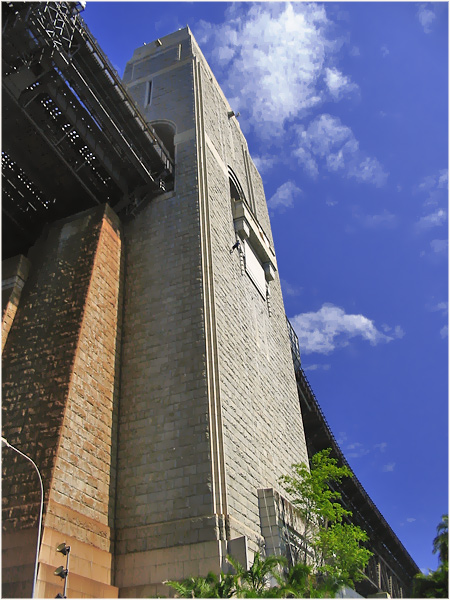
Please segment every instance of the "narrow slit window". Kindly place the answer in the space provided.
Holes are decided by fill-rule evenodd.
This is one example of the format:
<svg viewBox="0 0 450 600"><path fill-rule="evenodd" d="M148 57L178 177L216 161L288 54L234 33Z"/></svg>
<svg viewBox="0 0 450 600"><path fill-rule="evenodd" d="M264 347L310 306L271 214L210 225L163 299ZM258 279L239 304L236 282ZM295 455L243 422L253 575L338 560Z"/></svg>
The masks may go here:
<svg viewBox="0 0 450 600"><path fill-rule="evenodd" d="M147 106L151 105L152 97L152 82L151 80L147 82L146 99L146 106Z"/></svg>

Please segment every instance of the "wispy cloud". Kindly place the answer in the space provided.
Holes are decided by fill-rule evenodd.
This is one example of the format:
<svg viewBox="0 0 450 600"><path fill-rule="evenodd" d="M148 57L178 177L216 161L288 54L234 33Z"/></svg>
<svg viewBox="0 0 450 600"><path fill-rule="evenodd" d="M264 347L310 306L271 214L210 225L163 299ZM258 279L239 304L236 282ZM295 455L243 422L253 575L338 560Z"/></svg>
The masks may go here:
<svg viewBox="0 0 450 600"><path fill-rule="evenodd" d="M443 225L446 221L447 217L447 212L443 209L438 209L434 211L434 212L424 216L419 219L416 224L416 230L422 231L430 229L439 226Z"/></svg>
<svg viewBox="0 0 450 600"><path fill-rule="evenodd" d="M299 197L302 193L302 190L292 181L288 181L281 185L267 202L268 208L272 210L280 209L282 210L293 207L295 199Z"/></svg>
<svg viewBox="0 0 450 600"><path fill-rule="evenodd" d="M345 453L346 458L360 458L368 454L371 451L365 447L362 443L356 442L346 446Z"/></svg>
<svg viewBox="0 0 450 600"><path fill-rule="evenodd" d="M303 288L298 286L294 286L288 282L288 281L282 278L280 278L280 283L282 288L283 294L283 295L290 296L294 296L292 297L298 296L302 293L303 289Z"/></svg>
<svg viewBox="0 0 450 600"><path fill-rule="evenodd" d="M416 187L414 191L426 194L425 205L438 206L447 200L448 178L448 169L442 169L422 179Z"/></svg>
<svg viewBox="0 0 450 600"><path fill-rule="evenodd" d="M344 432L340 432L338 436L337 441L342 450L347 458L361 458L369 454L376 452L384 453L388 445L387 442L382 442L375 444L371 447L369 447L364 444L360 442L348 442L347 434Z"/></svg>
<svg viewBox="0 0 450 600"><path fill-rule="evenodd" d="M261 133L265 130L260 124L270 124L279 130L285 120L302 114L323 101L325 97L321 84L328 56L334 54L337 49L336 43L327 37L329 24L324 5L301 3L266 3L258 4L234 3L226 12L226 22L218 25L201 21L195 33L200 44L210 48L211 61L216 69L227 97Z"/></svg>
<svg viewBox="0 0 450 600"><path fill-rule="evenodd" d="M311 371L322 370L326 371L330 369L332 365L328 364L314 364L310 365L303 365L303 370L306 371Z"/></svg>
<svg viewBox="0 0 450 600"><path fill-rule="evenodd" d="M337 348L347 346L352 338L359 337L373 345L384 343L403 337L404 333L399 326L392 329L389 335L378 330L375 326L373 321L360 314L346 314L342 308L326 302L318 311L299 314L290 319L298 337L301 351L305 354L312 353L329 354Z"/></svg>
<svg viewBox="0 0 450 600"><path fill-rule="evenodd" d="M432 312L436 312L447 321L448 317L448 301L441 301L436 304L432 304L425 307ZM448 323L447 323L439 329L439 334L442 339L446 339L448 336Z"/></svg>
<svg viewBox="0 0 450 600"><path fill-rule="evenodd" d="M374 449L381 451L379 452L384 452L386 449L388 445L386 442L382 442L374 445Z"/></svg>
<svg viewBox="0 0 450 600"><path fill-rule="evenodd" d="M336 29L323 4L295 2L291 3L234 3L226 10L224 23L218 24L202 21L195 27L195 35L208 57L210 63L231 105L243 115L242 126L255 134L260 139L275 147L283 141L284 148L292 143L296 158L309 174L316 178L320 167L356 180L380 186L386 181L387 174L378 160L364 153L350 128L328 114L317 116L305 127L301 128L293 141L286 131L295 132L299 122L311 119L314 112L318 113L325 102L342 100L359 94L359 86L337 66L338 53L342 47L342 38L335 35ZM263 156L255 161L262 170L273 166ZM358 55L357 49L353 48L351 55Z"/></svg>
<svg viewBox="0 0 450 600"><path fill-rule="evenodd" d="M430 246L432 250L435 254L446 254L448 249L448 240L444 239L435 239L430 242Z"/></svg>
<svg viewBox="0 0 450 600"><path fill-rule="evenodd" d="M273 155L269 155L265 156L252 156L254 163L258 170L261 174L265 173L271 170L278 162L278 157Z"/></svg>
<svg viewBox="0 0 450 600"><path fill-rule="evenodd" d="M351 81L350 77L336 67L336 56L342 45L342 40L333 37L333 23L328 17L326 7L322 4L295 2L291 3L234 3L227 9L225 22L219 25L200 20L194 32L201 46L207 50L209 60L231 104L241 112L244 121L254 127L256 136L267 138L279 133L287 120L303 118L329 100L338 101L359 91L358 85Z"/></svg>
<svg viewBox="0 0 450 600"><path fill-rule="evenodd" d="M446 301L442 301L428 307L433 312L441 312L445 316L448 312L448 302Z"/></svg>
<svg viewBox="0 0 450 600"><path fill-rule="evenodd" d="M380 50L383 57L386 57L390 52L387 46L385 45L383 45Z"/></svg>
<svg viewBox="0 0 450 600"><path fill-rule="evenodd" d="M431 25L436 17L435 13L432 8L430 4L420 4L417 11L417 16L423 28L425 33L431 33L432 30Z"/></svg>
<svg viewBox="0 0 450 600"><path fill-rule="evenodd" d="M405 333L401 326L398 325L393 328L386 324L382 324L382 328L384 332L384 333L388 334L393 335L395 339L402 339L405 335Z"/></svg>
<svg viewBox="0 0 450 600"><path fill-rule="evenodd" d="M295 129L297 136L297 147L294 151L294 155L298 158L300 163L311 176L316 177L319 172L319 166L331 172L340 172L349 178L353 178L366 183L371 183L377 186L382 186L385 182L388 175L376 158L367 156L359 149L359 144L350 128L342 123L340 119L329 114L322 114L309 123L307 127L299 125Z"/></svg>
<svg viewBox="0 0 450 600"><path fill-rule="evenodd" d="M397 223L397 219L395 215L386 209L384 209L382 213L378 214L369 214L365 215L360 213L358 209L354 214L354 216L359 222L363 227L370 229L377 229L392 228L396 227Z"/></svg>
<svg viewBox="0 0 450 600"><path fill-rule="evenodd" d="M329 92L335 100L339 100L348 95L359 91L359 87L346 76L336 68L325 68L325 82Z"/></svg>
<svg viewBox="0 0 450 600"><path fill-rule="evenodd" d="M424 178L414 187L413 192L424 197L423 204L423 212L425 213L415 224L416 231L422 233L445 224L447 219L448 189L448 169L442 169ZM432 243L432 250L436 253L442 251L444 247L440 240L436 240L436 243Z"/></svg>
<svg viewBox="0 0 450 600"><path fill-rule="evenodd" d="M393 463L389 463L382 466L382 471L385 472L393 472L395 468L396 464L395 462L391 462Z"/></svg>

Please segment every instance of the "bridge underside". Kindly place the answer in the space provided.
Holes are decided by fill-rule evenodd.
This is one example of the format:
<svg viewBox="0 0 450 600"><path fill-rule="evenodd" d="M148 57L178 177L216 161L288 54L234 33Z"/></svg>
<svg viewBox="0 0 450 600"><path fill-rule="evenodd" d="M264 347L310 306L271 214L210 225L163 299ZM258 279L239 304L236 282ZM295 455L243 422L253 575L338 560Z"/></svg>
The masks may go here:
<svg viewBox="0 0 450 600"><path fill-rule="evenodd" d="M3 133L2 146L3 202L3 258L26 252L35 241L45 224L106 202L124 217L133 213L139 204L173 187L173 158L151 126L147 124L96 41L79 15L79 6L75 3L42 2L38 3L4 2L2 6L3 27L2 72L3 101L2 108Z"/></svg>
<svg viewBox="0 0 450 600"><path fill-rule="evenodd" d="M369 537L368 547L373 554L365 571L365 578L356 584L356 591L365 597L380 593L387 593L393 598L411 597L413 576L420 571L407 551L371 499L354 474L351 478L346 478L335 488L340 492L344 507L352 512L351 522L366 531ZM313 391L302 368L297 335L288 320L288 328L290 336L293 360L309 458L318 452L331 447L331 456L338 460L339 464L351 468L341 450L329 426Z"/></svg>

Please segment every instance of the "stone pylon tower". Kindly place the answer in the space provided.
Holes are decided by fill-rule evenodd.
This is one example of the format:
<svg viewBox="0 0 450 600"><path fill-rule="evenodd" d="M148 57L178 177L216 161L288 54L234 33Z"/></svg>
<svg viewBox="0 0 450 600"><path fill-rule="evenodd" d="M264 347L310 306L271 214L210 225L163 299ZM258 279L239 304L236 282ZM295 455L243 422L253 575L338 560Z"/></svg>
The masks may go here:
<svg viewBox="0 0 450 600"><path fill-rule="evenodd" d="M124 171L144 168L129 158L143 152L145 131L131 104L102 123L114 142L114 162L108 163L111 177L133 188L132 209L127 195L109 207L107 194L98 198L98 206L75 199L73 210L50 221L26 256L13 256L3 263L3 377L2 436L36 461L44 482L44 505L36 597L53 597L62 591L62 582L53 572L65 561L54 549L63 542L71 547L68 597L156 597L171 593L162 582L224 569L227 553L247 565L256 551L290 553L287 532L294 537L295 521L277 480L294 463L308 459L276 260L262 181L252 161L237 120L188 28L136 50L123 76L127 87L175 160L175 187L159 195L155 181L122 177ZM9 448L3 449L2 592L4 597L31 597L41 494L32 468ZM65 106L65 97L51 81L37 88L36 115L47 105L53 123L58 100ZM125 93L101 72L93 75L88 62L91 84L106 85L105 98L121 98ZM86 109L80 106L77 127L104 158L104 146L96 148L91 133L99 125L92 116L91 131L85 127ZM28 152L28 141L41 138L25 135L20 159L36 173L36 153ZM57 201L63 206L71 172L53 169L66 186ZM55 145L77 114L69 108ZM127 146L118 134L132 122L135 128ZM99 61L85 51L83 60ZM71 158L67 155L54 164L63 165Z"/></svg>
<svg viewBox="0 0 450 600"><path fill-rule="evenodd" d="M229 552L245 563L264 543L268 552L278 551L279 540L275 531L278 479L295 462L308 461L281 291L267 207L261 178L252 161L240 126L188 27L136 50L125 71L124 81L148 120L174 154L176 169L175 190L144 206L125 230L125 285L117 480L115 584L124 596L167 594L159 582L220 570Z"/></svg>

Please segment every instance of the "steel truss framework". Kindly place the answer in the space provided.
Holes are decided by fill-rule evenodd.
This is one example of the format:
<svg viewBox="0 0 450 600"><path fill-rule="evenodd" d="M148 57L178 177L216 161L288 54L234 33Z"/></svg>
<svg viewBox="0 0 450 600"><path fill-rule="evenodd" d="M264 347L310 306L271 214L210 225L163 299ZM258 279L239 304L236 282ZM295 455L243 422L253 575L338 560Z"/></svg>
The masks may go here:
<svg viewBox="0 0 450 600"><path fill-rule="evenodd" d="M144 200L173 188L174 160L151 126L147 123L79 14L81 7L79 3L61 2L3 2L3 46L2 50L3 88L3 131L2 168L4 196L3 207L3 240L4 256L26 251L40 232L44 224L108 201L118 213L129 214Z"/></svg>
<svg viewBox="0 0 450 600"><path fill-rule="evenodd" d="M373 502L355 475L350 478L346 478L335 489L341 493L343 507L352 512L351 522L365 530L369 537L368 547L373 553L365 572L365 578L356 585L356 591L365 597L381 592L388 592L392 598L410 597L414 575L420 570ZM298 338L291 324L287 321L299 397L309 458L325 448L331 448L331 456L337 459L340 466L344 465L351 469L330 428L323 412L301 366Z"/></svg>

